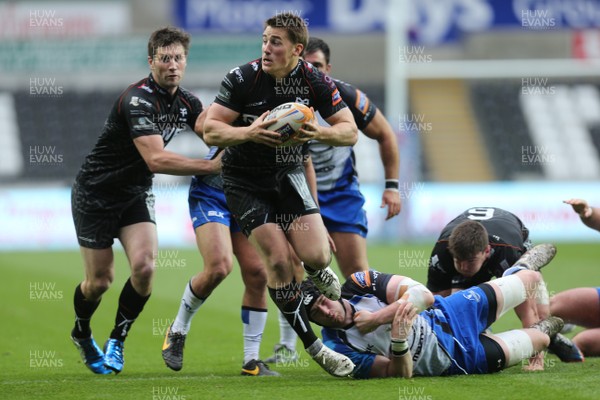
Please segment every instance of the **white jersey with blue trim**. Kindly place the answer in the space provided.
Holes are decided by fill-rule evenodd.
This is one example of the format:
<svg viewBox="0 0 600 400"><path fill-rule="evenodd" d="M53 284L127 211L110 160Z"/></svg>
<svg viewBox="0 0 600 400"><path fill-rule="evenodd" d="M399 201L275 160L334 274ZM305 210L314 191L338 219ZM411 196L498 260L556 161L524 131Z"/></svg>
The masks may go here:
<svg viewBox="0 0 600 400"><path fill-rule="evenodd" d="M353 177L357 176L354 154L352 146L333 146L315 141L311 141L309 147L309 151L311 156L317 179L317 191L328 191L336 188L345 186L353 181ZM316 114L319 125L326 126L331 126L317 112Z"/></svg>
<svg viewBox="0 0 600 400"><path fill-rule="evenodd" d="M195 179L199 180L212 187L223 191L223 180L221 174L217 173L218 174L197 175L193 177L193 181ZM203 158L206 160L212 160L217 156L220 149L218 146L210 146L208 154Z"/></svg>
<svg viewBox="0 0 600 400"><path fill-rule="evenodd" d="M451 365L451 359L439 344L436 336L427 320L420 315L416 316L408 341L409 348L413 361L413 375L428 376L441 376ZM372 353L391 358L390 344L391 338L391 324L380 325L376 330L365 335L361 334L355 326L345 330L345 334L340 336L347 345L358 351ZM372 295L354 296L349 300L357 312L363 310L375 312L387 306L376 297Z"/></svg>

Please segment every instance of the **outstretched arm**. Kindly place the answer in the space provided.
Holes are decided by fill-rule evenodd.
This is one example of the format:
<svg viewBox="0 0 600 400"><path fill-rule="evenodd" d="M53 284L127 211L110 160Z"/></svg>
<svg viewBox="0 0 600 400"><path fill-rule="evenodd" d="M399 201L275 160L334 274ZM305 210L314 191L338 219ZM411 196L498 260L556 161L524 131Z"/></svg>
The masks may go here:
<svg viewBox="0 0 600 400"><path fill-rule="evenodd" d="M220 158L213 160L191 159L173 152L165 150L163 140L160 135L148 135L146 136L140 136L134 139L134 143L137 149L152 173L160 173L174 175L196 175L211 174L220 172L221 163Z"/></svg>
<svg viewBox="0 0 600 400"><path fill-rule="evenodd" d="M582 222L587 226L593 229L600 231L600 208L594 207L588 205L587 201L580 199L570 199L563 202L570 205L571 205L574 211L579 215Z"/></svg>

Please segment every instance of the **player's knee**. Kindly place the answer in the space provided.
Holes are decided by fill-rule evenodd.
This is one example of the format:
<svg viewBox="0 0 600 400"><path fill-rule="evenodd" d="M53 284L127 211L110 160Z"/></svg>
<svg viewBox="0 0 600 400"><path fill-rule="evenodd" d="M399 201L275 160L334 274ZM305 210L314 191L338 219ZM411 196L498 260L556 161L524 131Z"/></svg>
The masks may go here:
<svg viewBox="0 0 600 400"><path fill-rule="evenodd" d="M209 280L213 286L215 286L222 282L230 273L232 270L232 261L231 257L223 256L209 261L206 266Z"/></svg>
<svg viewBox="0 0 600 400"><path fill-rule="evenodd" d="M257 287L262 287L263 291L267 283L267 276L266 272L264 268L261 264L254 266L245 266L241 269L242 273L243 280L246 286Z"/></svg>
<svg viewBox="0 0 600 400"><path fill-rule="evenodd" d="M328 248L326 251L316 251L311 254L306 255L303 259L304 263L309 266L313 269L324 269L330 265L332 258L331 253Z"/></svg>
<svg viewBox="0 0 600 400"><path fill-rule="evenodd" d="M152 280L154 272L154 265L152 264L146 264L136 269L134 274L138 281L145 282L149 282Z"/></svg>
<svg viewBox="0 0 600 400"><path fill-rule="evenodd" d="M541 275L539 272L530 270L522 270L514 274L517 276L523 281L527 289L528 288L533 288L535 284L537 284L542 280Z"/></svg>
<svg viewBox="0 0 600 400"><path fill-rule="evenodd" d="M92 279L88 279L85 283L86 290L84 294L88 297L96 299L98 298L109 289L111 285L113 280L113 276L109 274L95 277Z"/></svg>
<svg viewBox="0 0 600 400"><path fill-rule="evenodd" d="M596 342L592 340L588 337L584 337L584 335L577 335L571 340L579 349L585 356L589 356L594 357L600 356L599 346Z"/></svg>

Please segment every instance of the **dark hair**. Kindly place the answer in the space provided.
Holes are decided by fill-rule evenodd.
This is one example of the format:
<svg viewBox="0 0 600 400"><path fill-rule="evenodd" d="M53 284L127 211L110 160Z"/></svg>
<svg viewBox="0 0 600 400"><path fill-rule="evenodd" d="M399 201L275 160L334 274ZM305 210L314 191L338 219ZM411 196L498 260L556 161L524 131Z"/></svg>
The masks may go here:
<svg viewBox="0 0 600 400"><path fill-rule="evenodd" d="M153 58L156 53L156 50L160 47L166 47L175 44L180 44L183 46L185 54L188 55L190 40L190 35L182 30L174 27L165 27L153 32L150 37L148 43L148 56Z"/></svg>
<svg viewBox="0 0 600 400"><path fill-rule="evenodd" d="M321 293L310 278L308 278L302 282L301 286L301 290L303 298L302 301L304 305L309 320L313 321L310 316L310 312L314 304L321 295Z"/></svg>
<svg viewBox="0 0 600 400"><path fill-rule="evenodd" d="M295 44L299 43L303 45L303 51L301 55L303 54L304 50L307 46L308 38L307 22L295 14L286 11L286 12L277 13L275 16L271 17L265 21L265 27L269 26L275 28L281 28L285 30L291 42Z"/></svg>
<svg viewBox="0 0 600 400"><path fill-rule="evenodd" d="M489 243L488 233L485 227L479 222L471 220L468 220L461 223L454 228L449 238L448 248L453 257L459 260L470 260L475 254L485 250Z"/></svg>
<svg viewBox="0 0 600 400"><path fill-rule="evenodd" d="M329 64L330 62L330 49L327 43L323 40L319 38L315 37L310 37L307 45L305 49L305 54L310 54L318 51L322 51L324 55L326 63Z"/></svg>

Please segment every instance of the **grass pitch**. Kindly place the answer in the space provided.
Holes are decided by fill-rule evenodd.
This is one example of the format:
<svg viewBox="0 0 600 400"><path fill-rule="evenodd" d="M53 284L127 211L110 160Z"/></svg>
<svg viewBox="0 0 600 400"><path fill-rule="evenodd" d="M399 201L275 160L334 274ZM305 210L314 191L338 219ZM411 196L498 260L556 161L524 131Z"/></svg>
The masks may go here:
<svg viewBox="0 0 600 400"><path fill-rule="evenodd" d="M546 356L546 371L527 374L518 366L494 375L359 381L329 377L301 349L300 360L292 365L274 365L283 376L278 378L240 377L242 358L242 330L240 308L243 285L237 267L201 308L195 319L186 343L184 369L175 373L164 366L160 351L165 331L175 317L184 285L201 267L201 258L195 250L160 250L152 297L130 332L125 349L126 363L123 372L116 376L95 376L83 366L68 336L73 323L72 295L75 287L84 276L79 252L0 253L1 280L0 285L1 306L0 399L145 399L149 400L236 399L395 399L399 400L478 399L597 399L600 392L600 359L588 358L584 364L563 364L553 355ZM571 287L600 285L599 248L597 244L558 244L558 256L543 272L551 294ZM381 271L408 275L422 282L426 280L426 261L432 246L401 244L397 246L370 246L369 257L372 267ZM119 292L129 274L124 254L116 253L116 281L104 297L92 321L93 334L101 346L112 328ZM269 299L269 316L261 350L262 358L268 357L279 336L276 308ZM518 321L512 312L492 326L494 332L519 327Z"/></svg>

